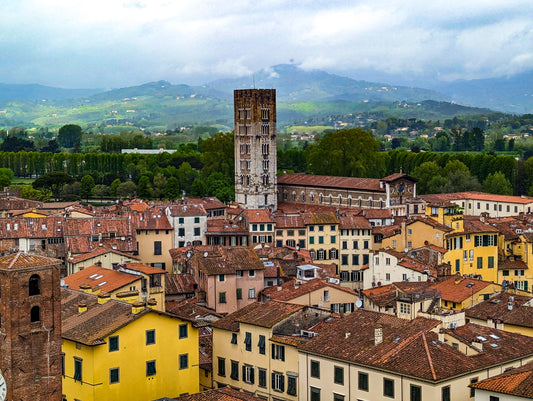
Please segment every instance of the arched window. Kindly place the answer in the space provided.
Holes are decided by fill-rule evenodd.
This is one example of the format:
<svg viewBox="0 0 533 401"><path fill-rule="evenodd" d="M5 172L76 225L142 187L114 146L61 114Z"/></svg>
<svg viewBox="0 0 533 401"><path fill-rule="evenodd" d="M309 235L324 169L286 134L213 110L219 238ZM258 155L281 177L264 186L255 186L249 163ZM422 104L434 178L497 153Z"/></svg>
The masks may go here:
<svg viewBox="0 0 533 401"><path fill-rule="evenodd" d="M305 193L303 190L301 193L301 198L304 203L305 201Z"/></svg>
<svg viewBox="0 0 533 401"><path fill-rule="evenodd" d="M317 259L320 260L325 260L326 258L326 251L322 249L320 249L319 251L318 249L317 255Z"/></svg>
<svg viewBox="0 0 533 401"><path fill-rule="evenodd" d="M352 204L352 198L350 195L348 198L348 206L350 206L351 208Z"/></svg>
<svg viewBox="0 0 533 401"><path fill-rule="evenodd" d="M310 250L310 256L312 260L315 260L316 259L316 255L315 250Z"/></svg>
<svg viewBox="0 0 533 401"><path fill-rule="evenodd" d="M40 290L40 277L36 274L35 274L30 277L29 282L29 296L38 295L40 295L41 291Z"/></svg>
<svg viewBox="0 0 533 401"><path fill-rule="evenodd" d="M319 203L322 204L323 202L323 194L319 194Z"/></svg>
<svg viewBox="0 0 533 401"><path fill-rule="evenodd" d="M332 200L333 198L331 194L329 196L329 204L331 205L332 204Z"/></svg>
<svg viewBox="0 0 533 401"><path fill-rule="evenodd" d="M335 249L330 249L329 252L329 259L337 259L337 250Z"/></svg>
<svg viewBox="0 0 533 401"><path fill-rule="evenodd" d="M34 306L31 308L30 317L30 322L39 322L40 320L40 310L39 306Z"/></svg>
<svg viewBox="0 0 533 401"><path fill-rule="evenodd" d="M338 204L341 205L342 205L342 195L339 195L339 197Z"/></svg>
<svg viewBox="0 0 533 401"><path fill-rule="evenodd" d="M314 200L314 193L310 193L310 200L313 204Z"/></svg>
<svg viewBox="0 0 533 401"><path fill-rule="evenodd" d="M292 194L292 200L295 201L296 201L296 192L293 191Z"/></svg>

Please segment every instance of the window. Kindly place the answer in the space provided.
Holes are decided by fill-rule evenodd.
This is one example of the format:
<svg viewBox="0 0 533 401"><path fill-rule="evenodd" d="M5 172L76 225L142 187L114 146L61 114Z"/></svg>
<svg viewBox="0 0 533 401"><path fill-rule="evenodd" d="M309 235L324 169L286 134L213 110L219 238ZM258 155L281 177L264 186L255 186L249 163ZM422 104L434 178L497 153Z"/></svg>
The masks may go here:
<svg viewBox="0 0 533 401"><path fill-rule="evenodd" d="M109 346L109 352L118 351L119 349L119 337L117 336L110 336L109 339L108 348Z"/></svg>
<svg viewBox="0 0 533 401"><path fill-rule="evenodd" d="M251 351L252 349L252 335L250 332L246 332L245 334L245 338L244 343L246 346L246 351Z"/></svg>
<svg viewBox="0 0 533 401"><path fill-rule="evenodd" d="M82 382L82 359L74 357L74 381L78 381Z"/></svg>
<svg viewBox="0 0 533 401"><path fill-rule="evenodd" d="M248 365L244 365L242 371L242 380L247 383L252 384L254 384L254 370L253 366Z"/></svg>
<svg viewBox="0 0 533 401"><path fill-rule="evenodd" d="M179 327L179 339L187 338L188 336L188 325L186 324L180 324Z"/></svg>
<svg viewBox="0 0 533 401"><path fill-rule="evenodd" d="M358 389L364 391L368 391L369 389L369 377L367 373L362 372L358 372Z"/></svg>
<svg viewBox="0 0 533 401"><path fill-rule="evenodd" d="M475 388L470 388L470 397L475 397ZM472 384L478 382L478 378L476 377L477 378L473 378L470 380L470 384Z"/></svg>
<svg viewBox="0 0 533 401"><path fill-rule="evenodd" d="M477 269L482 269L483 267L483 261L482 257L477 257Z"/></svg>
<svg viewBox="0 0 533 401"><path fill-rule="evenodd" d="M267 385L267 373L265 369L258 369L259 387L266 387Z"/></svg>
<svg viewBox="0 0 533 401"><path fill-rule="evenodd" d="M249 270L249 277L255 277L255 270Z"/></svg>
<svg viewBox="0 0 533 401"><path fill-rule="evenodd" d="M499 401L499 397L495 396L489 396L489 401Z"/></svg>
<svg viewBox="0 0 533 401"><path fill-rule="evenodd" d="M310 387L310 391L311 401L320 401L320 388Z"/></svg>
<svg viewBox="0 0 533 401"><path fill-rule="evenodd" d="M231 361L231 369L230 378L234 380L239 380L239 372L238 374L239 368L239 363L236 361Z"/></svg>
<svg viewBox="0 0 533 401"><path fill-rule="evenodd" d="M344 265L348 265L348 255L344 254L342 255L341 256L341 264Z"/></svg>
<svg viewBox="0 0 533 401"><path fill-rule="evenodd" d="M488 266L486 267L490 268L494 268L494 258L493 256L489 256L488 259Z"/></svg>
<svg viewBox="0 0 533 401"><path fill-rule="evenodd" d="M194 230L194 236L200 236L200 229L199 227L195 227Z"/></svg>
<svg viewBox="0 0 533 401"><path fill-rule="evenodd" d="M154 241L154 255L160 255L162 254L161 245L161 241Z"/></svg>
<svg viewBox="0 0 533 401"><path fill-rule="evenodd" d="M323 295L324 302L329 302L329 290L324 290L324 297Z"/></svg>
<svg viewBox="0 0 533 401"><path fill-rule="evenodd" d="M218 357L218 375L221 376L225 376L225 359L223 358Z"/></svg>
<svg viewBox="0 0 533 401"><path fill-rule="evenodd" d="M225 275L223 274L219 274L219 282L224 282L225 280Z"/></svg>
<svg viewBox="0 0 533 401"><path fill-rule="evenodd" d="M111 368L109 371L109 382L110 384L119 383L119 369L118 367L116 368Z"/></svg>
<svg viewBox="0 0 533 401"><path fill-rule="evenodd" d="M40 295L40 279L39 275L35 274L30 277L29 282L29 296Z"/></svg>
<svg viewBox="0 0 533 401"><path fill-rule="evenodd" d="M348 249L347 241L342 241L342 249Z"/></svg>
<svg viewBox="0 0 533 401"><path fill-rule="evenodd" d="M402 302L402 303L399 304L400 309L400 313L403 314L411 314L411 304Z"/></svg>
<svg viewBox="0 0 533 401"><path fill-rule="evenodd" d="M236 291L236 298L237 300L241 300L242 298L242 290L241 288L237 288Z"/></svg>
<svg viewBox="0 0 533 401"><path fill-rule="evenodd" d="M179 357L179 369L186 369L189 367L188 364L188 353L184 353L186 354L180 354Z"/></svg>
<svg viewBox="0 0 533 401"><path fill-rule="evenodd" d="M343 395L334 393L333 396L333 401L343 401L345 400L345 396Z"/></svg>
<svg viewBox="0 0 533 401"><path fill-rule="evenodd" d="M146 340L146 345L156 344L155 343L155 329L150 329L152 330L146 330L145 336Z"/></svg>
<svg viewBox="0 0 533 401"><path fill-rule="evenodd" d="M250 299L254 299L255 297L255 288L250 288L249 290L249 294L248 298Z"/></svg>
<svg viewBox="0 0 533 401"><path fill-rule="evenodd" d="M266 340L264 335L259 335L259 340L258 345L259 349L259 353L263 355L265 354L265 340Z"/></svg>
<svg viewBox="0 0 533 401"><path fill-rule="evenodd" d="M39 306L34 306L31 308L30 315L30 322L39 322L40 320L40 310Z"/></svg>
<svg viewBox="0 0 533 401"><path fill-rule="evenodd" d="M311 360L311 377L318 378L320 378L320 362L318 361Z"/></svg>
<svg viewBox="0 0 533 401"><path fill-rule="evenodd" d="M150 361L147 361L146 364L146 376L152 376L156 374L156 361L154 360Z"/></svg>
<svg viewBox="0 0 533 401"><path fill-rule="evenodd" d="M224 304L222 303L226 303L226 292L219 292L219 303Z"/></svg>
<svg viewBox="0 0 533 401"><path fill-rule="evenodd" d="M279 392L284 392L284 375L281 373L273 372L272 375L272 389Z"/></svg>
<svg viewBox="0 0 533 401"><path fill-rule="evenodd" d="M232 344L237 344L237 335L236 333L232 333L231 345Z"/></svg>
<svg viewBox="0 0 533 401"><path fill-rule="evenodd" d="M195 224L199 224L200 222L200 218L198 217L194 217L194 222Z"/></svg>
<svg viewBox="0 0 533 401"><path fill-rule="evenodd" d="M446 386L442 388L441 395L441 401L451 401L450 396L450 386Z"/></svg>
<svg viewBox="0 0 533 401"><path fill-rule="evenodd" d="M410 388L410 401L421 401L421 388L420 386L412 385L411 383Z"/></svg>
<svg viewBox="0 0 533 401"><path fill-rule="evenodd" d="M185 218L181 217L179 218L178 219L178 223L180 224L184 224L184 219Z"/></svg>
<svg viewBox="0 0 533 401"><path fill-rule="evenodd" d="M384 378L383 383L383 394L384 396L394 398L394 380L390 379Z"/></svg>
<svg viewBox="0 0 533 401"><path fill-rule="evenodd" d="M297 381L296 377L288 375L287 378L287 394L290 395L296 396L297 394Z"/></svg>
<svg viewBox="0 0 533 401"><path fill-rule="evenodd" d="M278 360L285 361L285 348L283 345L273 344L272 345L272 359Z"/></svg>
<svg viewBox="0 0 533 401"><path fill-rule="evenodd" d="M334 369L334 383L343 385L344 383L344 368L342 367L335 366Z"/></svg>

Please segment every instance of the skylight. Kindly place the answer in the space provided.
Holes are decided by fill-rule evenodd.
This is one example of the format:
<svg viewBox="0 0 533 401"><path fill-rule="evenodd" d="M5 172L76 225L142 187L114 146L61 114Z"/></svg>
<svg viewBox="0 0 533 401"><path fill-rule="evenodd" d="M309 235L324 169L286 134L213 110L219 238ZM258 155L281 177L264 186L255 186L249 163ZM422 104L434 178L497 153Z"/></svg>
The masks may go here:
<svg viewBox="0 0 533 401"><path fill-rule="evenodd" d="M487 339L485 337L481 336L477 336L476 338L483 342L487 341Z"/></svg>

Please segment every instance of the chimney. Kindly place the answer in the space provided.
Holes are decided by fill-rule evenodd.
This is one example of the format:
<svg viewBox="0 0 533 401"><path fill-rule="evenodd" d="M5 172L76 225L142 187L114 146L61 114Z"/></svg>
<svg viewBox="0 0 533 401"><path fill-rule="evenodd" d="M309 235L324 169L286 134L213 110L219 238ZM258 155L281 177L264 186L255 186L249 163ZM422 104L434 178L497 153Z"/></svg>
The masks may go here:
<svg viewBox="0 0 533 401"><path fill-rule="evenodd" d="M379 324L375 327L374 332L374 345L378 345L378 344L382 343L383 339L383 331L382 326L383 325Z"/></svg>
<svg viewBox="0 0 533 401"><path fill-rule="evenodd" d="M78 305L78 314L81 314L87 311L87 304L83 302L80 302Z"/></svg>
<svg viewBox="0 0 533 401"><path fill-rule="evenodd" d="M143 302L137 301L132 304L132 314L137 314L141 312L145 309L145 303Z"/></svg>
<svg viewBox="0 0 533 401"><path fill-rule="evenodd" d="M345 339L348 339L350 337L351 333L350 332L346 332L345 335Z"/></svg>
<svg viewBox="0 0 533 401"><path fill-rule="evenodd" d="M150 298L147 302L148 307L151 309L155 309L157 305L157 301L153 298Z"/></svg>
<svg viewBox="0 0 533 401"><path fill-rule="evenodd" d="M81 284L79 288L80 288L80 290L86 293L91 293L91 286L89 284L83 283L85 284Z"/></svg>
<svg viewBox="0 0 533 401"><path fill-rule="evenodd" d="M111 295L107 293L101 293L99 294L98 295L98 304L104 304L111 299Z"/></svg>
<svg viewBox="0 0 533 401"><path fill-rule="evenodd" d="M444 335L444 331L441 329L440 331L439 329L438 336L438 340L439 342L444 343L445 341Z"/></svg>

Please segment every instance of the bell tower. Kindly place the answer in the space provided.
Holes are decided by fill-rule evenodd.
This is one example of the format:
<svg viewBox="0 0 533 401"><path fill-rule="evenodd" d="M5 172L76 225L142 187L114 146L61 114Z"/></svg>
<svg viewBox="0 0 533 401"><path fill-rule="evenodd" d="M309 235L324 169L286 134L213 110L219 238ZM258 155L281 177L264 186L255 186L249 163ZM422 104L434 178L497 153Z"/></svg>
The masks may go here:
<svg viewBox="0 0 533 401"><path fill-rule="evenodd" d="M60 279L60 260L24 253L15 253L0 257L0 370L5 382L5 400L62 401L61 310Z"/></svg>
<svg viewBox="0 0 533 401"><path fill-rule="evenodd" d="M277 186L276 117L276 89L244 89L234 91L235 169L235 194L237 202L243 204L245 208L250 209L269 208L273 210L277 210Z"/></svg>

